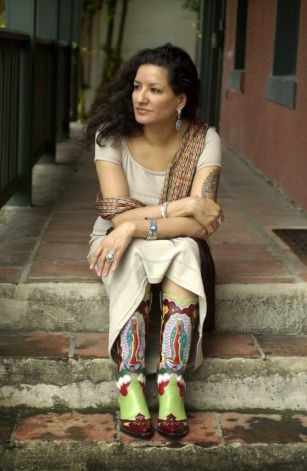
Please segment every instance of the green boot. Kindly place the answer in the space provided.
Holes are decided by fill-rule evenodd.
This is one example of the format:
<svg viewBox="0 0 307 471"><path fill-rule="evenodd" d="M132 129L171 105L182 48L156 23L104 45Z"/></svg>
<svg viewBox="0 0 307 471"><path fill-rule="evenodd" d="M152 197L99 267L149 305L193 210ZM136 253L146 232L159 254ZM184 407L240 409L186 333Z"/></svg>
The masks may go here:
<svg viewBox="0 0 307 471"><path fill-rule="evenodd" d="M118 339L118 372L116 384L119 391L120 423L120 429L124 432L134 436L144 438L153 436L154 431L152 421L145 398L145 377L144 373L145 345L145 340L151 301L151 295L148 293L133 316L129 320L124 327L121 332Z"/></svg>

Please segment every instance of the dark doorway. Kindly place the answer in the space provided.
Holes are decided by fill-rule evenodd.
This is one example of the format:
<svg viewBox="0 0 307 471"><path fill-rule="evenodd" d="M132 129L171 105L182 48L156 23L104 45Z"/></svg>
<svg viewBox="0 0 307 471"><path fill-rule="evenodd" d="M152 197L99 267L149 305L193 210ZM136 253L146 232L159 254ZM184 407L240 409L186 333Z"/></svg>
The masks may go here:
<svg viewBox="0 0 307 471"><path fill-rule="evenodd" d="M203 0L201 12L201 32L202 36L201 43L201 64L200 68L201 88L201 98L200 117L211 126L215 126L218 130L219 121L220 101L223 60L224 35L225 21L226 0Z"/></svg>

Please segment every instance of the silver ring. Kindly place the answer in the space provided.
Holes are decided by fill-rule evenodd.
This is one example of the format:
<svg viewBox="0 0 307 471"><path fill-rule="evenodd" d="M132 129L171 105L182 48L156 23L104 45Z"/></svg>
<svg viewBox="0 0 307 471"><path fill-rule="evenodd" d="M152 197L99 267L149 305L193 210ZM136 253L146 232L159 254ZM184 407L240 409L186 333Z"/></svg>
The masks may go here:
<svg viewBox="0 0 307 471"><path fill-rule="evenodd" d="M115 255L113 251L110 251L106 253L106 257L105 257L108 262L112 263L114 261L115 257Z"/></svg>

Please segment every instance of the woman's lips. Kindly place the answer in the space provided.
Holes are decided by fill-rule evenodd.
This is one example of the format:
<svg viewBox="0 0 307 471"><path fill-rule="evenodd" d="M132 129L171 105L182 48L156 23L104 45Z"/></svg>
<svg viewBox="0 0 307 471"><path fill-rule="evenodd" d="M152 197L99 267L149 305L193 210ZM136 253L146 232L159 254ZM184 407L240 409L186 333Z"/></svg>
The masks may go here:
<svg viewBox="0 0 307 471"><path fill-rule="evenodd" d="M142 108L136 108L136 112L141 113L145 113L150 112L150 110Z"/></svg>

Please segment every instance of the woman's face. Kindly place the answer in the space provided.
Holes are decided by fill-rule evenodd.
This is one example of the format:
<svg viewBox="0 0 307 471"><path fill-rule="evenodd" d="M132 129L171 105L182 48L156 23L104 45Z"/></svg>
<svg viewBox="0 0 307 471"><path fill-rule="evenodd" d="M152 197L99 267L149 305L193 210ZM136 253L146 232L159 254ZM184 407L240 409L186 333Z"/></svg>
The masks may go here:
<svg viewBox="0 0 307 471"><path fill-rule="evenodd" d="M179 95L175 95L168 82L168 72L166 68L150 64L146 64L138 68L134 82L134 90L132 94L132 99L135 117L137 122L144 125L171 122L175 122L177 118L177 108L183 108L186 102L186 96L183 94Z"/></svg>

